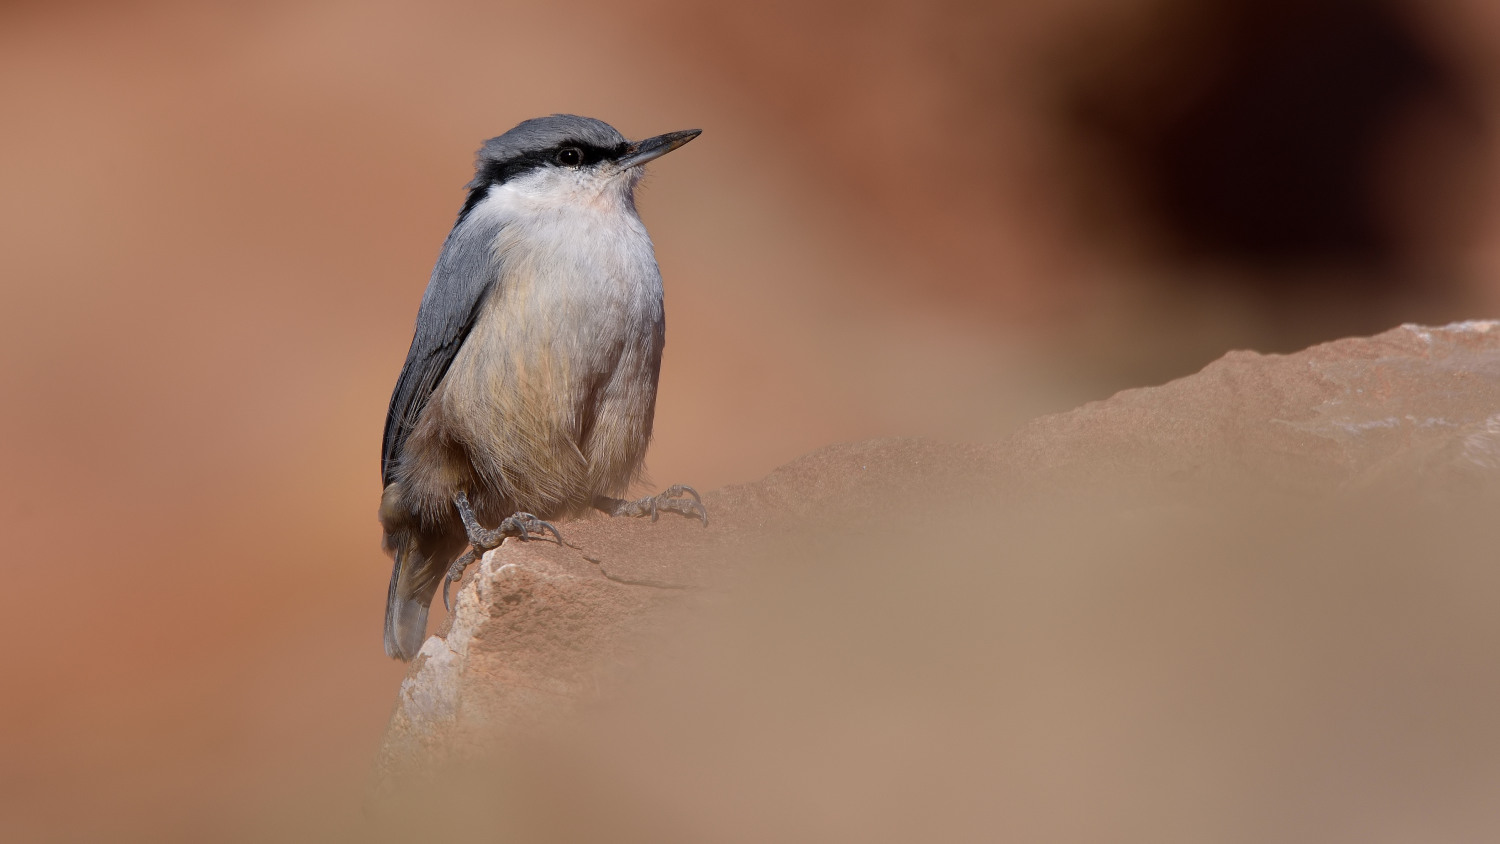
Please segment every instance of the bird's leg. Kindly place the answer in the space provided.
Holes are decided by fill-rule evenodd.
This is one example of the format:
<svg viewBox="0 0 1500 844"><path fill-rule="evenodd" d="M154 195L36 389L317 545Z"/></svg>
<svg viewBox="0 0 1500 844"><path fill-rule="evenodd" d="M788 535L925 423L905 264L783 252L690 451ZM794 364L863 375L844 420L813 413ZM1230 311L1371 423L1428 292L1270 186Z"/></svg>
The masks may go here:
<svg viewBox="0 0 1500 844"><path fill-rule="evenodd" d="M443 593L445 609L451 610L449 599L449 585L460 579L467 566L477 560L486 552L500 546L506 537L518 537L524 541L529 540L533 533L551 532L559 544L564 544L560 532L551 524L525 512L518 512L502 520L495 529L486 529L481 526L465 492L461 491L455 496L454 503L465 529L467 539L472 547L451 564L444 578Z"/></svg>
<svg viewBox="0 0 1500 844"><path fill-rule="evenodd" d="M671 512L700 520L706 528L708 521L707 512L697 491L687 485L674 485L658 495L646 497L635 501L629 501L601 496L595 498L594 507L612 516L644 517L649 515L654 522L658 519L660 512Z"/></svg>

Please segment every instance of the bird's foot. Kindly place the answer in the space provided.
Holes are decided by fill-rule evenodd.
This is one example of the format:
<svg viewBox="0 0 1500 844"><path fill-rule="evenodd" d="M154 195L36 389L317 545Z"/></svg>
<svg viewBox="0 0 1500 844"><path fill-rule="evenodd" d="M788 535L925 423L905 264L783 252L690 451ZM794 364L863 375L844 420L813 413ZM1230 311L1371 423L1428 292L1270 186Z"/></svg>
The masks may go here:
<svg viewBox="0 0 1500 844"><path fill-rule="evenodd" d="M468 541L480 555L499 546L506 537L519 537L523 540L530 540L531 534L550 531L561 545L562 539L557 529L550 523L539 519L531 513L518 512L506 518L494 529L485 529L479 523L476 515L465 493L459 492L454 502L464 526Z"/></svg>
<svg viewBox="0 0 1500 844"><path fill-rule="evenodd" d="M518 512L502 520L495 529L486 529L481 526L465 493L459 492L454 502L464 526L467 538L472 547L451 564L444 578L443 595L445 608L451 612L449 597L450 585L460 579L467 566L479 559L486 552L500 546L506 537L518 537L524 541L531 539L533 534L543 534L549 530L559 544L565 544L558 530L550 523L539 519L531 513Z"/></svg>
<svg viewBox="0 0 1500 844"><path fill-rule="evenodd" d="M633 501L603 497L596 498L594 507L612 516L644 517L648 515L655 522L661 512L670 512L697 519L706 527L708 523L708 515L698 491L687 485L674 485L658 495L646 497Z"/></svg>

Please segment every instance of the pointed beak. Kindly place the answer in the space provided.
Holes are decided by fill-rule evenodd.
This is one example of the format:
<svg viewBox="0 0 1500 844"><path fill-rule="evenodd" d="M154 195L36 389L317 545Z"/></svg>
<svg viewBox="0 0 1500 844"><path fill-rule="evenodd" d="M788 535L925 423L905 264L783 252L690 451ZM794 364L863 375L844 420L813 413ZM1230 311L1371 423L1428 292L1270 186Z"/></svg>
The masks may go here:
<svg viewBox="0 0 1500 844"><path fill-rule="evenodd" d="M642 165L680 147L701 134L701 130L695 129L668 133L632 143L616 162L621 169Z"/></svg>

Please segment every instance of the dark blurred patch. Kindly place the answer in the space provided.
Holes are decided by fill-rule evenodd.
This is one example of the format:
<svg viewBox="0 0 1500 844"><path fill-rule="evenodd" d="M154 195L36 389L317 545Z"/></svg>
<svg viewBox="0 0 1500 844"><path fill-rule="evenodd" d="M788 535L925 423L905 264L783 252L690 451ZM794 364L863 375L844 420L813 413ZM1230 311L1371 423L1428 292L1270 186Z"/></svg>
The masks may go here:
<svg viewBox="0 0 1500 844"><path fill-rule="evenodd" d="M1065 94L1071 124L1105 163L1105 181L1126 192L1125 206L1176 256L1226 261L1255 273L1256 284L1279 296L1288 287L1356 278L1364 293L1388 292L1414 264L1440 263L1475 222L1471 188L1485 138L1470 84L1429 43L1400 6L1369 0L1169 0L1136 26L1118 28L1081 53ZM1416 206L1446 221L1442 238L1424 230ZM1303 272L1265 272L1331 267L1346 270L1310 280Z"/></svg>

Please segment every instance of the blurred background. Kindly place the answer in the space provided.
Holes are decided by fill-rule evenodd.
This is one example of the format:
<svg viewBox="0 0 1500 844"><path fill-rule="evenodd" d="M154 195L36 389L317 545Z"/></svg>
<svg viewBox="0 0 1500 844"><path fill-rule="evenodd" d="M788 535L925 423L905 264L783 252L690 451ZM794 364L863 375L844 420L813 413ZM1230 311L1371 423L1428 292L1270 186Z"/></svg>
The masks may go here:
<svg viewBox="0 0 1500 844"><path fill-rule="evenodd" d="M427 274L460 203L479 142L531 116L567 111L606 119L631 138L700 127L704 137L655 166L639 197L666 279L670 327L650 469L656 481L709 488L748 480L825 443L887 434L994 440L1033 416L1190 373L1233 347L1282 352L1407 321L1440 322L1500 313L1500 7L1477 0L1136 0L689 3L249 2L11 2L0 4L0 522L6 540L5 693L0 696L0 836L8 840L91 839L126 829L161 840L225 840L267 814L353 815L404 668L382 656L380 628L388 568L375 519L380 429Z"/></svg>

